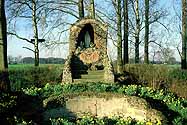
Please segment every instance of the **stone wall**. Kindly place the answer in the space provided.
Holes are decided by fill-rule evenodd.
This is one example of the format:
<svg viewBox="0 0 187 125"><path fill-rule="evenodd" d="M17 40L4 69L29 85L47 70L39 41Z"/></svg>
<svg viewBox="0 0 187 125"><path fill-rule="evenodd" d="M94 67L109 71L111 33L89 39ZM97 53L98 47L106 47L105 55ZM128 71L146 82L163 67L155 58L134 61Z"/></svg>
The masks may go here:
<svg viewBox="0 0 187 125"><path fill-rule="evenodd" d="M74 78L79 78L81 75L78 73L85 72L85 70L105 70L104 78L106 82L114 82L114 75L111 63L109 61L107 53L107 25L106 25L95 19L84 18L84 19L79 20L72 25L70 29L69 46L70 59L65 63L63 74L63 78L62 82L68 82L73 81ZM80 40L84 35L85 31L86 31L92 32L92 35L90 36L92 41L91 42L90 47L87 48L81 47L80 42L83 42ZM89 27L85 30L85 26L86 28Z"/></svg>
<svg viewBox="0 0 187 125"><path fill-rule="evenodd" d="M74 24L70 29L70 53L74 53L75 57L76 56L86 65L92 70L96 70L96 66L102 64L103 66L104 56L107 55L107 26L103 24L99 21L94 19L90 19L84 18L86 19L82 19ZM93 41L92 45L88 48L80 48L79 43L78 45L79 36L81 32L88 24L93 30Z"/></svg>
<svg viewBox="0 0 187 125"><path fill-rule="evenodd" d="M74 118L81 117L87 114L101 118L105 117L120 116L124 118L130 117L135 119L139 121L150 120L154 122L158 120L163 121L161 122L166 122L166 120L162 113L154 109L151 109L149 105L145 100L138 97L133 96L113 97L108 98L104 97L100 97L78 96L79 97L74 97L70 99L64 99L62 100L66 100L65 105L64 107L64 104L60 107L53 109L47 110L44 114L44 118L46 119L50 117L53 118L62 116L65 117Z"/></svg>
<svg viewBox="0 0 187 125"><path fill-rule="evenodd" d="M104 74L104 78L106 82L114 82L114 78L115 80L114 75L114 69L111 62L108 57L109 56L105 56L104 61L104 68L105 66L104 72L105 70Z"/></svg>
<svg viewBox="0 0 187 125"><path fill-rule="evenodd" d="M69 55L67 60L66 61L64 65L62 77L62 83L72 83L73 82L71 69L70 65L71 63L71 59L72 55Z"/></svg>

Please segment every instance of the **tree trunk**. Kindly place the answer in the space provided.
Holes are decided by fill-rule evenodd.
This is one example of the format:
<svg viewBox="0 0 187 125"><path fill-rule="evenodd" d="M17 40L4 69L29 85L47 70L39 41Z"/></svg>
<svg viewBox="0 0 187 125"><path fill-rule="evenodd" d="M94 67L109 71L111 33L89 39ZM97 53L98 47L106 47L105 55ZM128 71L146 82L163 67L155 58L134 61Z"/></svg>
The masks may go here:
<svg viewBox="0 0 187 125"><path fill-rule="evenodd" d="M123 69L122 56L122 38L121 23L121 0L117 0L117 30L118 28L117 33L118 40L117 47L117 73L121 73L119 74L123 73Z"/></svg>
<svg viewBox="0 0 187 125"><path fill-rule="evenodd" d="M90 9L91 13L90 11L91 17L91 18L95 19L95 9L94 0L91 0L90 3Z"/></svg>
<svg viewBox="0 0 187 125"><path fill-rule="evenodd" d="M39 66L39 52L38 43L39 45L38 36L38 31L37 24L36 9L36 0L32 0L32 20L33 24L34 38L34 47L35 61L35 66Z"/></svg>
<svg viewBox="0 0 187 125"><path fill-rule="evenodd" d="M0 0L0 91L6 91L10 90L10 85L8 75L8 70L7 72L8 67L7 58L7 26L6 21L5 10L4 5L5 7L5 2L4 0Z"/></svg>
<svg viewBox="0 0 187 125"><path fill-rule="evenodd" d="M187 28L186 24L187 26L186 22L187 24L186 20L187 22L187 9L186 5L187 7L186 0L182 0L182 51L181 66L182 69L187 69L186 55L186 51L187 47L186 49L187 37L187 29L185 28Z"/></svg>
<svg viewBox="0 0 187 125"><path fill-rule="evenodd" d="M124 62L123 60L124 64L127 64L129 62L128 49L128 0L124 0L123 2L124 16L124 52L123 54L124 58Z"/></svg>
<svg viewBox="0 0 187 125"><path fill-rule="evenodd" d="M79 0L78 5L79 13L79 17L80 19L84 18L84 5L83 0Z"/></svg>
<svg viewBox="0 0 187 125"><path fill-rule="evenodd" d="M7 36L6 29L7 31L6 26L6 20L4 6L4 0L1 0L1 8L0 12L1 10L0 15L1 13L0 18L1 18L0 21L1 21L0 24L0 52L1 50L0 57L0 70L4 70L8 68L7 57Z"/></svg>
<svg viewBox="0 0 187 125"><path fill-rule="evenodd" d="M135 63L139 63L139 46L140 42L139 41L140 27L140 23L139 10L139 0L134 1L136 2L135 5L136 3L135 8L136 21L136 25L135 38Z"/></svg>
<svg viewBox="0 0 187 125"><path fill-rule="evenodd" d="M139 63L139 37L135 37L135 63Z"/></svg>
<svg viewBox="0 0 187 125"><path fill-rule="evenodd" d="M149 54L148 50L149 40L149 0L145 0L145 30L144 45L144 63L149 64Z"/></svg>

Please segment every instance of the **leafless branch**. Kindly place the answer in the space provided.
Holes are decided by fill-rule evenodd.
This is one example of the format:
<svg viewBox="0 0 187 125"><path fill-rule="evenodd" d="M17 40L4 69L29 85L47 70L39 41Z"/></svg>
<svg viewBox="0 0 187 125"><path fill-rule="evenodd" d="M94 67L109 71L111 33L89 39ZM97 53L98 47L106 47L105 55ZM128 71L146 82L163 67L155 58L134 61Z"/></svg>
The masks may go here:
<svg viewBox="0 0 187 125"><path fill-rule="evenodd" d="M30 48L26 47L21 47L31 51L35 53L35 51Z"/></svg>
<svg viewBox="0 0 187 125"><path fill-rule="evenodd" d="M18 38L19 39L26 41L32 44L34 44L32 41L26 38L22 37L15 33L9 32L7 32L8 35L12 35Z"/></svg>

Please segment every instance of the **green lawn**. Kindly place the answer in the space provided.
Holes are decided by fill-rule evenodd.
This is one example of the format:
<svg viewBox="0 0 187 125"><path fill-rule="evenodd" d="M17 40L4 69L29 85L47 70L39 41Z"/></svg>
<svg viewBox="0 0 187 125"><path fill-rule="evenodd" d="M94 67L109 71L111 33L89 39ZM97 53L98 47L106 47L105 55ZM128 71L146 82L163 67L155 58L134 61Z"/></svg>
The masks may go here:
<svg viewBox="0 0 187 125"><path fill-rule="evenodd" d="M25 69L26 68L34 67L34 64L12 64L8 65L9 69L21 68ZM39 67L45 67L56 66L54 67L59 66L60 67L64 65L65 64L40 64Z"/></svg>

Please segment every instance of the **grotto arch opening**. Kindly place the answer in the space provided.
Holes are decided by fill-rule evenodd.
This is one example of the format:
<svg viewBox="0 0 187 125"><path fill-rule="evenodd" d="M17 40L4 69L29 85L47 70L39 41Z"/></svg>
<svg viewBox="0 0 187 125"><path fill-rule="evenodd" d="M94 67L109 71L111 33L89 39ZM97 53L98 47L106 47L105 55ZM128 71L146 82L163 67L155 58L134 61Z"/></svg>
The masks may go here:
<svg viewBox="0 0 187 125"><path fill-rule="evenodd" d="M91 24L86 24L82 29L79 34L78 37L77 44L76 48L80 47L81 49L86 48L92 47L90 46L94 44L94 32L93 28Z"/></svg>

